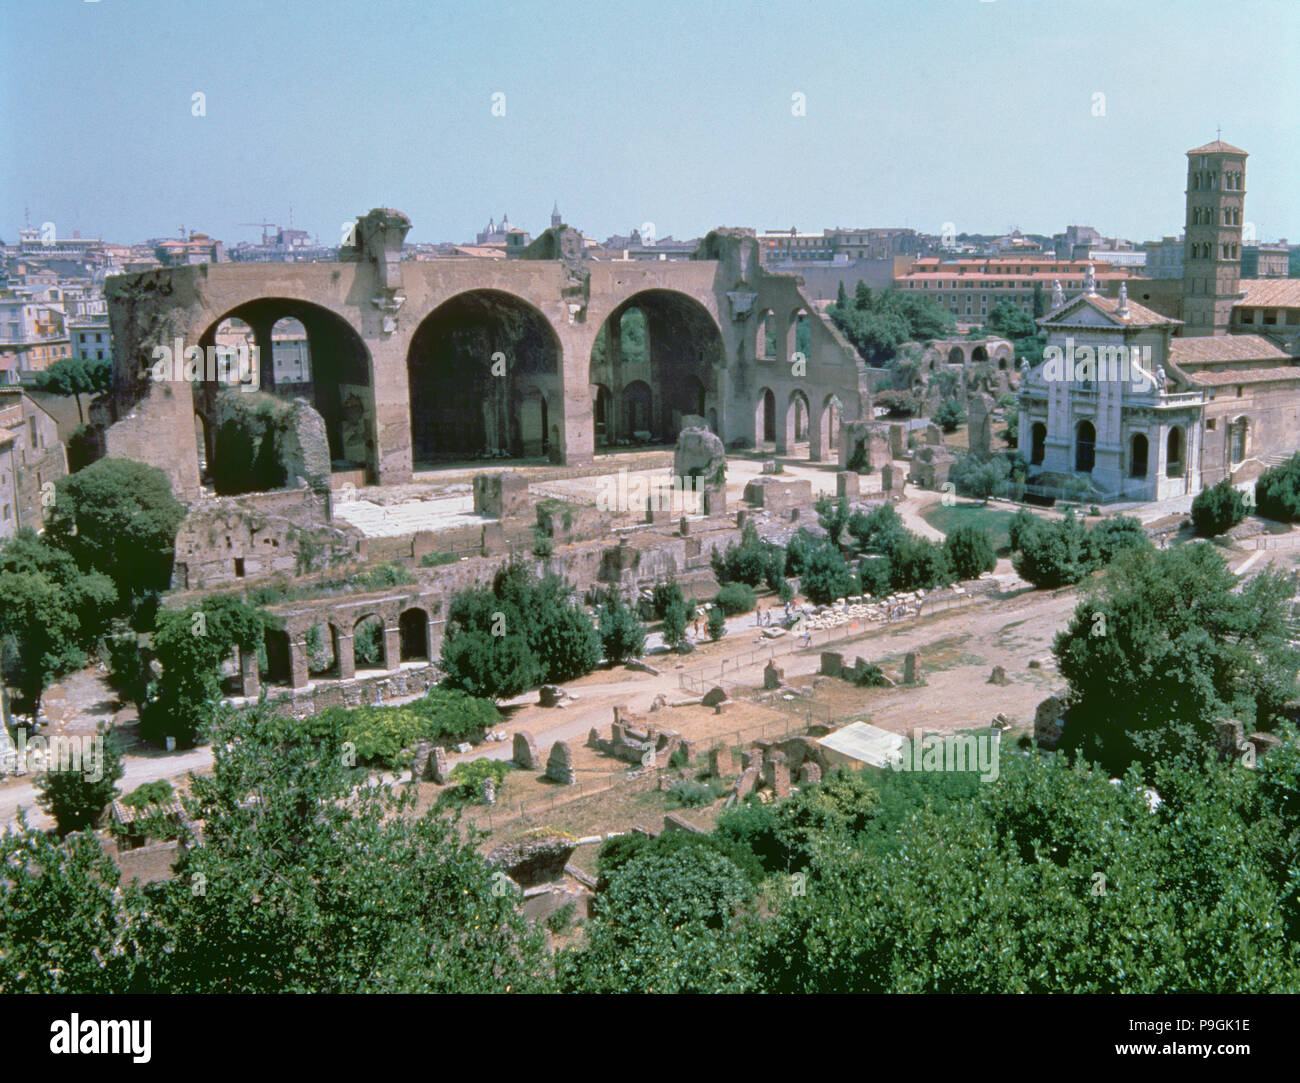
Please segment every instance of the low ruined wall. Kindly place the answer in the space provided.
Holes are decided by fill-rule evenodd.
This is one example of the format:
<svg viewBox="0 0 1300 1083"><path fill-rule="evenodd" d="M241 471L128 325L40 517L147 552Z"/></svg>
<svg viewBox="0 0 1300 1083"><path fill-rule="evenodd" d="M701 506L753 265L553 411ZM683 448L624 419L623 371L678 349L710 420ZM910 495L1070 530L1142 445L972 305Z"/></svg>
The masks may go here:
<svg viewBox="0 0 1300 1083"><path fill-rule="evenodd" d="M384 703L394 699L422 695L437 683L439 671L432 665L419 668L406 669L393 674L342 681L322 677L312 688L294 691L276 686L268 689L268 699L274 703L278 714L304 720L330 707L352 708L375 705L377 698Z"/></svg>
<svg viewBox="0 0 1300 1083"><path fill-rule="evenodd" d="M370 556L359 533L345 524L329 524L326 498L306 487L298 489L211 499L193 504L179 528L175 545L172 586L176 589L215 589L243 581L277 575L295 576Z"/></svg>

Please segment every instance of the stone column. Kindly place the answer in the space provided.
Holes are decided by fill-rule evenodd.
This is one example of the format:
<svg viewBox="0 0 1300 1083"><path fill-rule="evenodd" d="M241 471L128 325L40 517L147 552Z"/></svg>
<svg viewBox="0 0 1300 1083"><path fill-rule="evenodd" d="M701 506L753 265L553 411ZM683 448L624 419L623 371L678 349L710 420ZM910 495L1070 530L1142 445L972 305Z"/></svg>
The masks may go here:
<svg viewBox="0 0 1300 1083"><path fill-rule="evenodd" d="M399 626L395 625L389 626L385 624L384 637L385 666L390 671L397 671L400 667L401 647Z"/></svg>
<svg viewBox="0 0 1300 1083"><path fill-rule="evenodd" d="M256 650L238 649L241 684L241 694L248 698L257 698L260 693L260 675L258 667Z"/></svg>
<svg viewBox="0 0 1300 1083"><path fill-rule="evenodd" d="M788 455L792 434L792 413L788 399L783 410L782 403L782 398L773 387L775 415L774 422L775 454L779 456Z"/></svg>
<svg viewBox="0 0 1300 1083"><path fill-rule="evenodd" d="M809 407L809 455L810 461L818 462L823 460L822 441L822 419L823 411L818 410L814 402L810 398Z"/></svg>
<svg viewBox="0 0 1300 1083"><path fill-rule="evenodd" d="M275 320L266 318L247 318L258 353L259 375L259 390L274 390L275 381L272 333Z"/></svg>
<svg viewBox="0 0 1300 1083"><path fill-rule="evenodd" d="M290 681L291 687L295 689L305 688L310 681L307 657L307 649L305 641L291 639L289 643Z"/></svg>
<svg viewBox="0 0 1300 1083"><path fill-rule="evenodd" d="M355 679L356 673L354 642L353 634L348 633L339 633L337 641L338 666L340 679L348 680Z"/></svg>

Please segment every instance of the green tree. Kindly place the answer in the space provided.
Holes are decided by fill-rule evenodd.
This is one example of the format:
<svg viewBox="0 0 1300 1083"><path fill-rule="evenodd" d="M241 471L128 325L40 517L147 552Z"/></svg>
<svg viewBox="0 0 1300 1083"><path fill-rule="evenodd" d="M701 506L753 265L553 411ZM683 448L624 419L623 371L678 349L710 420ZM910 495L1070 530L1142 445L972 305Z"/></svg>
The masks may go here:
<svg viewBox="0 0 1300 1083"><path fill-rule="evenodd" d="M714 600L716 609L721 609L725 614L730 616L739 615L753 610L757 602L755 591L747 585L742 583L731 583L723 586L719 591Z"/></svg>
<svg viewBox="0 0 1300 1083"><path fill-rule="evenodd" d="M1013 560L1016 571L1023 578L1037 587L1052 589L1080 582L1091 570L1093 566L1086 547L1086 530L1069 511L1060 521L1037 520L1032 528L1021 533L1018 538L1020 550Z"/></svg>
<svg viewBox="0 0 1300 1083"><path fill-rule="evenodd" d="M112 382L112 360L92 360L82 357L69 357L54 362L36 376L36 388L53 394L75 396L80 422L84 423L85 419L82 401L82 394L99 394L110 389Z"/></svg>
<svg viewBox="0 0 1300 1083"><path fill-rule="evenodd" d="M944 550L953 573L957 579L973 579L985 572L992 572L996 566L996 554L987 530L973 525L963 525L956 528L947 535L944 542Z"/></svg>
<svg viewBox="0 0 1300 1083"><path fill-rule="evenodd" d="M945 433L953 433L966 419L960 403L955 399L947 399L939 405L934 414L933 421L940 426Z"/></svg>
<svg viewBox="0 0 1300 1083"><path fill-rule="evenodd" d="M1066 730L1066 747L1112 770L1121 770L1135 759L1149 770L1156 762L1178 756L1198 758L1213 742L1215 721L1234 717L1258 728L1271 729L1283 703L1295 696L1300 655L1288 642L1287 617L1292 586L1281 573L1263 572L1242 586L1214 548L1202 542L1160 552L1148 546L1120 553L1077 609L1067 629L1057 635L1053 648L1073 701Z"/></svg>
<svg viewBox="0 0 1300 1083"><path fill-rule="evenodd" d="M680 597L669 601L662 620L662 634L664 643L672 649L681 648L686 642L686 628L689 617L687 606Z"/></svg>
<svg viewBox="0 0 1300 1083"><path fill-rule="evenodd" d="M0 572L11 572L20 576L41 576L64 592L69 610L75 616L79 626L80 646L89 647L103 633L118 605L117 591L111 579L99 572L83 572L70 554L39 537L29 528L22 528L0 547Z"/></svg>
<svg viewBox="0 0 1300 1083"><path fill-rule="evenodd" d="M721 605L715 605L709 611L707 619L707 630L710 640L715 641L720 640L726 633L726 613Z"/></svg>
<svg viewBox="0 0 1300 1083"><path fill-rule="evenodd" d="M888 554L890 565L891 581L894 589L903 591L934 588L948 585L952 580L953 574L943 545L910 533L906 533L896 538Z"/></svg>
<svg viewBox="0 0 1300 1083"><path fill-rule="evenodd" d="M868 513L856 512L851 516L846 528L862 549L870 551L885 552L891 548L894 540L907 532L900 517L891 504L886 503L878 506Z"/></svg>
<svg viewBox="0 0 1300 1083"><path fill-rule="evenodd" d="M1087 534L1085 547L1088 563L1094 569L1107 565L1121 552L1131 548L1151 549L1151 542L1145 530L1136 518L1124 516L1111 516L1095 525Z"/></svg>
<svg viewBox="0 0 1300 1083"><path fill-rule="evenodd" d="M1008 461L1000 455L985 460L973 453L966 453L950 468L949 477L959 494L988 502L990 497L1001 494L1005 489L1010 470Z"/></svg>
<svg viewBox="0 0 1300 1083"><path fill-rule="evenodd" d="M989 330L1014 341L1038 334L1038 328L1033 316L1014 302L1003 300L996 305L987 318L986 325Z"/></svg>
<svg viewBox="0 0 1300 1083"><path fill-rule="evenodd" d="M1196 534L1202 537L1211 537L1222 534L1245 519L1248 508L1245 497L1232 483L1230 479L1224 478L1215 485L1203 490L1194 498L1191 509L1191 516Z"/></svg>
<svg viewBox="0 0 1300 1083"><path fill-rule="evenodd" d="M42 573L22 574L4 570L0 575L0 637L5 644L2 667L4 680L18 688L34 717L39 707L43 693L53 678L82 666L85 658L81 648L81 628L68 593L59 583Z"/></svg>
<svg viewBox="0 0 1300 1083"><path fill-rule="evenodd" d="M847 498L843 497L836 500L826 494L817 499L814 506L821 527L826 530L831 542L837 546L840 542L841 536L850 518L850 510Z"/></svg>
<svg viewBox="0 0 1300 1083"><path fill-rule="evenodd" d="M748 966L769 992L1167 992L1172 989L1223 992L1287 990L1300 978L1295 945L1288 942L1285 892L1256 839L1252 811L1253 773L1216 764L1160 780L1167 806L1153 814L1135 776L1113 786L1107 773L1055 757L1003 757L1000 781L948 806L908 810L883 853L870 854L861 844L814 848L807 867L806 891L789 899L772 920L752 928ZM1093 891L1098 870L1107 870L1105 895ZM877 815L856 838L869 837Z"/></svg>
<svg viewBox="0 0 1300 1083"><path fill-rule="evenodd" d="M744 968L740 937L732 935L754 896L750 883L731 861L706 846L686 844L665 852L652 847L627 859L610 877L608 889L599 896L598 913L588 922L586 947L562 953L556 964L560 989L571 992L618 992L701 993L741 991L753 980Z"/></svg>
<svg viewBox="0 0 1300 1083"><path fill-rule="evenodd" d="M783 559L779 549L761 540L753 521L748 521L743 529L740 544L730 543L723 552L714 547L711 553L711 563L715 576L721 584L737 581L752 586L757 586L770 576L774 567Z"/></svg>
<svg viewBox="0 0 1300 1083"><path fill-rule="evenodd" d="M218 719L212 775L194 776L186 809L204 824L203 839L180 858L176 878L150 888L147 920L136 936L141 966L152 990L193 993L539 991L550 985L541 933L528 928L512 893L497 891L492 869L476 851L476 835L464 844L453 822L432 813L414 816L415 794L381 786L355 787L338 729L276 717L261 708L245 714L225 713Z"/></svg>
<svg viewBox="0 0 1300 1083"><path fill-rule="evenodd" d="M130 949L129 917L118 896L120 870L91 833L77 833L61 840L28 826L20 810L17 828L0 835L0 865L6 872L0 879L0 992L93 994L126 991L138 956Z"/></svg>
<svg viewBox="0 0 1300 1083"><path fill-rule="evenodd" d="M449 687L496 701L513 697L541 683L541 665L531 651L524 623L513 610L508 611L490 588L474 588L455 595L449 608L447 627L441 650L441 666L445 674L444 683Z"/></svg>
<svg viewBox="0 0 1300 1083"><path fill-rule="evenodd" d="M577 605L563 599L554 599L539 608L529 634L530 646L541 665L543 683L561 683L589 673L597 667L601 657L601 639L590 617Z"/></svg>
<svg viewBox="0 0 1300 1083"><path fill-rule="evenodd" d="M129 460L106 458L56 482L55 501L47 526L47 535L52 543L72 554L83 569L101 572L115 583L123 604L133 604L150 592L169 588L176 533L185 515L185 507L172 494L170 482L160 469Z"/></svg>
<svg viewBox="0 0 1300 1083"><path fill-rule="evenodd" d="M1264 472L1256 481L1255 501L1259 515L1281 522L1300 522L1300 452L1280 465Z"/></svg>
<svg viewBox="0 0 1300 1083"><path fill-rule="evenodd" d="M1036 528L1040 520L1023 505L1015 514L1008 528L1009 548L1014 551L1022 549L1025 540L1030 532Z"/></svg>
<svg viewBox="0 0 1300 1083"><path fill-rule="evenodd" d="M853 578L838 546L828 541L812 551L801 574L801 589L804 595L816 604L827 604L852 592Z"/></svg>
<svg viewBox="0 0 1300 1083"><path fill-rule="evenodd" d="M607 593L599 611L598 628L604 658L612 664L621 664L629 659L639 657L645 649L646 628L632 608L626 604L616 589L611 588Z"/></svg>
<svg viewBox="0 0 1300 1083"><path fill-rule="evenodd" d="M112 801L116 793L116 784L124 772L120 749L115 735L101 733L94 739L102 742L102 753L75 765L63 764L68 769L61 769L59 763L52 759L46 772L37 783L38 803L54 820L59 836L93 827L106 806Z"/></svg>

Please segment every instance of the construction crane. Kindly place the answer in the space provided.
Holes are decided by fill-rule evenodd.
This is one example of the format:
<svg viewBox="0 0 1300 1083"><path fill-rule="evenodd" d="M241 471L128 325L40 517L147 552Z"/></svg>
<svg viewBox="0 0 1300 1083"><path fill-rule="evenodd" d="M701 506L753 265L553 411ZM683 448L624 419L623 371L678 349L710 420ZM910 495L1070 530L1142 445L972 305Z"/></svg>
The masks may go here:
<svg viewBox="0 0 1300 1083"><path fill-rule="evenodd" d="M241 226L260 226L262 229L262 245L265 246L269 243L267 233L267 227L271 227L278 230L278 223L266 221L261 222L237 223Z"/></svg>

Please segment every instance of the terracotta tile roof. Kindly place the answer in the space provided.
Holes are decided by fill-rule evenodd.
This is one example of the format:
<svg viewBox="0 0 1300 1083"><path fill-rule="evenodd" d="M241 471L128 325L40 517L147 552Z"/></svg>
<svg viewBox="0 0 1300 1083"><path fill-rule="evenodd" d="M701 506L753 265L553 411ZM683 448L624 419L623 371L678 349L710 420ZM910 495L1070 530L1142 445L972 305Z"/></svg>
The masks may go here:
<svg viewBox="0 0 1300 1083"><path fill-rule="evenodd" d="M1224 153L1248 156L1248 152L1220 140L1217 140L1197 148L1188 151L1186 155Z"/></svg>
<svg viewBox="0 0 1300 1083"><path fill-rule="evenodd" d="M1260 335L1227 335L1223 336L1198 336L1170 339L1169 358L1177 365L1200 365L1228 361L1263 360L1289 360L1290 355Z"/></svg>
<svg viewBox="0 0 1300 1083"><path fill-rule="evenodd" d="M1300 381L1300 366L1278 366L1270 368L1237 370L1201 370L1191 373L1189 378L1194 385L1212 387L1230 385L1251 384L1286 381Z"/></svg>
<svg viewBox="0 0 1300 1083"><path fill-rule="evenodd" d="M1300 307L1300 278L1278 278L1274 279L1241 279L1238 286L1246 296L1235 303L1234 307Z"/></svg>

